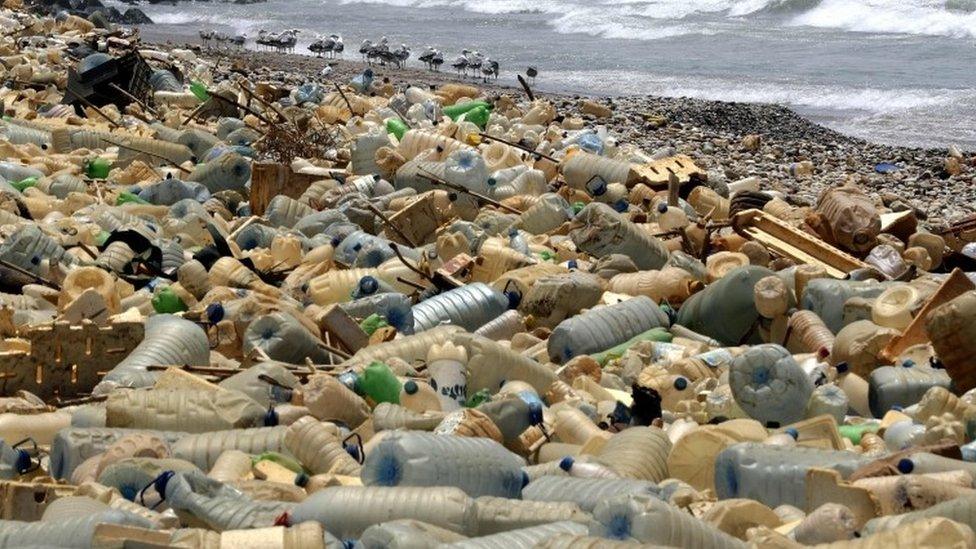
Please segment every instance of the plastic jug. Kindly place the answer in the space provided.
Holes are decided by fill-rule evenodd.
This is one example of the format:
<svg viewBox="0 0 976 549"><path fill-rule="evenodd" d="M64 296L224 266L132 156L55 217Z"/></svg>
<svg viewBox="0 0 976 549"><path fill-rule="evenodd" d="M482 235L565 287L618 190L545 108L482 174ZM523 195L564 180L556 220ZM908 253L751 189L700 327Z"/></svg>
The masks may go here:
<svg viewBox="0 0 976 549"><path fill-rule="evenodd" d="M311 416L305 416L289 426L284 438L285 445L289 452L293 455L313 474L328 473L357 476L360 471L360 466L344 448L340 439L336 436L335 432Z"/></svg>
<svg viewBox="0 0 976 549"><path fill-rule="evenodd" d="M760 343L759 331L753 328L760 318L754 299L754 287L762 279L773 274L771 270L756 266L746 266L735 269L686 300L678 312L676 323L686 327L698 333L714 338L724 345L731 346L749 343Z"/></svg>
<svg viewBox="0 0 976 549"><path fill-rule="evenodd" d="M872 371L869 378L869 400L871 411L875 417L881 417L895 406L904 407L910 406L920 401L927 391L933 387L939 386L948 389L953 381L945 370L915 365L908 360L903 365L879 367Z"/></svg>
<svg viewBox="0 0 976 549"><path fill-rule="evenodd" d="M606 204L596 202L587 205L578 213L574 221L575 228L570 232L570 237L579 249L596 257L601 257L613 253L620 253L630 257L640 269L660 269L667 261L669 253L663 242L623 217Z"/></svg>
<svg viewBox="0 0 976 549"><path fill-rule="evenodd" d="M604 350L650 329L657 327L666 327L670 324L666 315L651 299L644 296L639 296L614 305L599 307L561 322L553 331L547 343L550 358L557 362L564 362L576 356Z"/></svg>
<svg viewBox="0 0 976 549"><path fill-rule="evenodd" d="M785 348L774 344L764 344L751 347L733 360L729 375L729 380L736 403L747 413L764 424L774 423L780 425L786 425L804 419L807 402L813 392L813 385L804 371Z"/></svg>
<svg viewBox="0 0 976 549"><path fill-rule="evenodd" d="M500 315L513 305L512 298L482 283L471 283L424 300L412 308L415 324L415 330L419 332L430 329L442 323L448 323L460 326L469 331L473 331Z"/></svg>
<svg viewBox="0 0 976 549"><path fill-rule="evenodd" d="M584 512L592 512L600 502L622 494L640 494L653 495L657 493L657 487L653 482L625 479L581 478L566 476L543 476L531 482L522 489L522 500L549 502L571 502L577 504Z"/></svg>
<svg viewBox="0 0 976 549"><path fill-rule="evenodd" d="M625 495L605 500L597 505L593 512L596 523L592 528L593 534L612 539L635 539L641 543L665 546L698 547L720 549L739 549L747 546L742 541L687 513L657 498L644 495Z"/></svg>

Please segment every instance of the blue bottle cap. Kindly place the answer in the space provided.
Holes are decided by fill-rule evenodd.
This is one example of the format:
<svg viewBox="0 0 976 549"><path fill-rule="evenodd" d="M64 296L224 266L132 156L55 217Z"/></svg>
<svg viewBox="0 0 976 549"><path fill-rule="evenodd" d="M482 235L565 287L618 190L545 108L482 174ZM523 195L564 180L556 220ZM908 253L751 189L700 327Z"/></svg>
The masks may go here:
<svg viewBox="0 0 976 549"><path fill-rule="evenodd" d="M409 395L414 395L419 391L419 387L417 383L413 380L408 380L403 384L403 388L405 392Z"/></svg>
<svg viewBox="0 0 976 549"><path fill-rule="evenodd" d="M574 259L572 259L567 261L567 267L571 270L579 269L578 268L578 261Z"/></svg>
<svg viewBox="0 0 976 549"><path fill-rule="evenodd" d="M366 275L361 278L359 282L359 289L361 294L365 296L374 294L379 288L379 283L376 278L372 276Z"/></svg>
<svg viewBox="0 0 976 549"><path fill-rule="evenodd" d="M17 449L17 457L14 464L14 468L18 473L22 474L28 471L31 467L31 459L30 455L27 451Z"/></svg>
<svg viewBox="0 0 976 549"><path fill-rule="evenodd" d="M359 447L354 444L348 444L344 446L345 451L351 456L359 462Z"/></svg>
<svg viewBox="0 0 976 549"><path fill-rule="evenodd" d="M278 414L274 408L270 408L266 413L264 417L264 427L271 427L279 425L279 418Z"/></svg>
<svg viewBox="0 0 976 549"><path fill-rule="evenodd" d="M914 464L911 460L907 458L902 458L897 464L897 470L903 474L910 474L914 469Z"/></svg>
<svg viewBox="0 0 976 549"><path fill-rule="evenodd" d="M908 368L914 367L916 365L914 361L910 359L906 359L902 364L903 367Z"/></svg>
<svg viewBox="0 0 976 549"><path fill-rule="evenodd" d="M309 482L310 478L305 472L301 472L296 475L294 482L296 486L303 487L307 486L308 482Z"/></svg>
<svg viewBox="0 0 976 549"><path fill-rule="evenodd" d="M849 371L849 364L846 362L839 362L835 367L838 373L840 374L845 373Z"/></svg>
<svg viewBox="0 0 976 549"><path fill-rule="evenodd" d="M205 311L207 320L211 323L215 324L221 321L224 317L225 311L221 303L217 302L211 304L207 306Z"/></svg>
<svg viewBox="0 0 976 549"><path fill-rule="evenodd" d="M529 484L530 480L530 479L528 475L525 471L522 471L522 488L523 488Z"/></svg>
<svg viewBox="0 0 976 549"><path fill-rule="evenodd" d="M567 456L561 459L559 463L559 468L567 472L572 468L575 462L574 458L570 456Z"/></svg>
<svg viewBox="0 0 976 549"><path fill-rule="evenodd" d="M516 309L520 303L521 299L521 295L516 292L505 292L505 294L508 299L508 309Z"/></svg>
<svg viewBox="0 0 976 549"><path fill-rule="evenodd" d="M662 214L667 212L668 208L668 207L667 203L662 202L658 204L656 208L658 213Z"/></svg>
<svg viewBox="0 0 976 549"><path fill-rule="evenodd" d="M688 381L686 378L679 376L674 381L674 386L676 390L682 391L686 389L688 385Z"/></svg>
<svg viewBox="0 0 976 549"><path fill-rule="evenodd" d="M784 432L795 440L797 440L799 436L799 433L797 429L790 427L792 428L786 428Z"/></svg>

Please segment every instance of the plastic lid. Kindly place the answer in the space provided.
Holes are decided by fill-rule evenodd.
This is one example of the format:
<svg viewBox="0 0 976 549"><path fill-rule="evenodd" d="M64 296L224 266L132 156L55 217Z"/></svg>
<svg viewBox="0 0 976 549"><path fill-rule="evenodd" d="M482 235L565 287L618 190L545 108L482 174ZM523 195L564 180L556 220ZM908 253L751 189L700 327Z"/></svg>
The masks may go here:
<svg viewBox="0 0 976 549"><path fill-rule="evenodd" d="M17 457L14 464L14 468L18 473L22 474L28 471L31 467L31 459L30 455L27 451L17 449Z"/></svg>
<svg viewBox="0 0 976 549"><path fill-rule="evenodd" d="M567 472L571 469L575 462L574 458L570 456L567 456L561 459L558 465L559 468Z"/></svg>
<svg viewBox="0 0 976 549"><path fill-rule="evenodd" d="M274 408L270 408L266 413L264 417L264 427L271 427L279 425L279 418L278 414Z"/></svg>
<svg viewBox="0 0 976 549"><path fill-rule="evenodd" d="M668 207L667 203L662 202L658 204L656 208L658 213L662 214L667 212L668 208Z"/></svg>
<svg viewBox="0 0 976 549"><path fill-rule="evenodd" d="M914 469L914 464L911 460L907 458L902 458L897 464L897 469L903 474L907 474L911 473Z"/></svg>
<svg viewBox="0 0 976 549"><path fill-rule="evenodd" d="M797 429L790 427L792 428L787 428L784 432L795 440L797 440L799 436L799 433Z"/></svg>
<svg viewBox="0 0 976 549"><path fill-rule="evenodd" d="M835 367L838 373L845 373L849 371L849 364L846 362L839 362Z"/></svg>
<svg viewBox="0 0 976 549"><path fill-rule="evenodd" d="M679 376L674 381L674 386L677 390L681 391L685 390L688 386L688 381L686 378Z"/></svg>
<svg viewBox="0 0 976 549"><path fill-rule="evenodd" d="M516 292L505 292L505 294L508 299L508 309L516 309L520 303L521 299L521 295Z"/></svg>
<svg viewBox="0 0 976 549"><path fill-rule="evenodd" d="M574 259L572 259L567 261L567 268L572 269L570 270L577 269L578 269L578 261Z"/></svg>
<svg viewBox="0 0 976 549"><path fill-rule="evenodd" d="M530 480L530 479L528 475L525 471L522 471L522 486L523 488L529 484Z"/></svg>
<svg viewBox="0 0 976 549"><path fill-rule="evenodd" d="M359 288L360 292L364 295L370 295L375 294L379 287L379 284L376 278L372 276L367 275L362 277L359 282Z"/></svg>
<svg viewBox="0 0 976 549"><path fill-rule="evenodd" d="M301 472L296 475L294 482L296 486L303 487L307 486L308 482L309 482L310 478L305 472Z"/></svg>
<svg viewBox="0 0 976 549"><path fill-rule="evenodd" d="M412 380L408 380L403 384L403 388L406 393L410 395L414 395L419 391L419 387L416 382Z"/></svg>
<svg viewBox="0 0 976 549"><path fill-rule="evenodd" d="M206 308L206 317L210 323L215 324L221 321L224 317L225 311L221 303L217 302L209 304Z"/></svg>
<svg viewBox="0 0 976 549"><path fill-rule="evenodd" d="M627 211L629 207L627 200L621 198L621 199L614 203L613 207L615 211L619 213L623 213Z"/></svg>
<svg viewBox="0 0 976 549"><path fill-rule="evenodd" d="M906 359L902 364L903 367L908 368L914 367L916 364L913 360L909 359Z"/></svg>
<svg viewBox="0 0 976 549"><path fill-rule="evenodd" d="M351 456L358 461L360 456L359 451L359 447L354 444L348 444L344 446L345 451Z"/></svg>

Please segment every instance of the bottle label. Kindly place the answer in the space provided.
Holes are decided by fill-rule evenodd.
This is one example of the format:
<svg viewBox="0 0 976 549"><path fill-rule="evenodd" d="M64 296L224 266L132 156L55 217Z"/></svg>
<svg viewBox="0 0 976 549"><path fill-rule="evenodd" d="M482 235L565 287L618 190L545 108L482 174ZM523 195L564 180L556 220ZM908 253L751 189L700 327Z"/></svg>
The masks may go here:
<svg viewBox="0 0 976 549"><path fill-rule="evenodd" d="M706 352L693 357L701 361L711 368L717 368L724 364L731 364L734 357L732 355L727 349L722 348Z"/></svg>

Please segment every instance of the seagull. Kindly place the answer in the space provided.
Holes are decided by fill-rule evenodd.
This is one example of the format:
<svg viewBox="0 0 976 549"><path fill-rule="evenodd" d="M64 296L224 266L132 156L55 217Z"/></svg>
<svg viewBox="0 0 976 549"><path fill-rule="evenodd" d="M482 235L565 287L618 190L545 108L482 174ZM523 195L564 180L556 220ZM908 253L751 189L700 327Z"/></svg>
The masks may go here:
<svg viewBox="0 0 976 549"><path fill-rule="evenodd" d="M212 29L202 29L198 31L198 33L201 40L205 46L209 46L210 41L214 38L215 31Z"/></svg>
<svg viewBox="0 0 976 549"><path fill-rule="evenodd" d="M334 44L332 52L333 59L337 55L341 56L344 50L344 43L341 35L334 34L329 37L334 38Z"/></svg>
<svg viewBox="0 0 976 549"><path fill-rule="evenodd" d="M432 46L428 46L423 54L418 57L418 60L422 62L427 66L428 70L432 70L432 60L436 53L436 51Z"/></svg>
<svg viewBox="0 0 976 549"><path fill-rule="evenodd" d="M410 56L411 52L409 48L405 44L401 44L399 48L393 52L393 56L396 64L399 68L403 68Z"/></svg>
<svg viewBox="0 0 976 549"><path fill-rule="evenodd" d="M323 53L331 54L335 46L335 41L332 37L326 38L319 37L308 46L309 51L315 52L317 57L321 57Z"/></svg>
<svg viewBox="0 0 976 549"><path fill-rule="evenodd" d="M371 40L365 39L361 44L359 51L359 53L363 56L363 60L367 62L369 53L371 52L374 46Z"/></svg>
<svg viewBox="0 0 976 549"><path fill-rule="evenodd" d="M477 51L474 51L468 63L467 69L471 70L476 78L482 66L484 59L481 53Z"/></svg>
<svg viewBox="0 0 976 549"><path fill-rule="evenodd" d="M484 82L487 82L489 77L493 76L496 81L499 73L499 63L495 61L489 57L484 60L481 71L484 76Z"/></svg>
<svg viewBox="0 0 976 549"><path fill-rule="evenodd" d="M238 35L236 35L232 38L231 37L231 42L240 49L246 44L247 38L246 32Z"/></svg>
<svg viewBox="0 0 976 549"><path fill-rule="evenodd" d="M455 59L455 61L451 64L454 69L458 72L459 76L463 73L466 73L467 68L469 64L468 53L469 55L470 51L464 48L461 55Z"/></svg>
<svg viewBox="0 0 976 549"><path fill-rule="evenodd" d="M432 67L434 71L439 71L440 66L444 64L444 57L441 51L435 49L434 54L430 62Z"/></svg>

